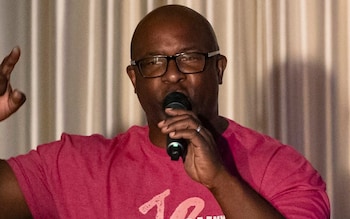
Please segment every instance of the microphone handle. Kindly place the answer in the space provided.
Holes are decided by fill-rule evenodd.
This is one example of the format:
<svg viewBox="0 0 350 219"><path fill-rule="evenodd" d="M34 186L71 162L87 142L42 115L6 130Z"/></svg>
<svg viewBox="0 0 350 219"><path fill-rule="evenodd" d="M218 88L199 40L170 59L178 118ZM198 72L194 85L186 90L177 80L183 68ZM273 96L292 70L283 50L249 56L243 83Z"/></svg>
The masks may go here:
<svg viewBox="0 0 350 219"><path fill-rule="evenodd" d="M185 160L185 157L187 153L187 141L184 139L173 139L168 136L167 139L167 152L168 154L171 158L171 160L179 160L179 157L182 157L183 161Z"/></svg>
<svg viewBox="0 0 350 219"><path fill-rule="evenodd" d="M173 139L168 136L167 139L167 152L168 154L171 158L171 160L179 160L179 157L182 157L183 161L184 161L187 151L187 141L184 139ZM163 108L166 109L166 108L181 109L191 110L191 104L188 99L183 93L178 92L174 92L169 94L165 97L163 104Z"/></svg>

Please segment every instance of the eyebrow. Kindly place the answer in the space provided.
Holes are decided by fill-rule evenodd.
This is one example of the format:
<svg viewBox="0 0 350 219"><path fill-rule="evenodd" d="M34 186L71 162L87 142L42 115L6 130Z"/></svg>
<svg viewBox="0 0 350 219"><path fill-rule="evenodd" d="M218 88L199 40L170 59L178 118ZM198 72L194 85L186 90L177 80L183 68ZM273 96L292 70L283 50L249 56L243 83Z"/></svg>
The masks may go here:
<svg viewBox="0 0 350 219"><path fill-rule="evenodd" d="M181 53L185 53L198 52L203 53L203 51L199 49L192 47L188 47L190 48L183 48L173 54L167 54L164 52L148 52L143 56L141 57L149 57L153 56L162 55L169 56Z"/></svg>

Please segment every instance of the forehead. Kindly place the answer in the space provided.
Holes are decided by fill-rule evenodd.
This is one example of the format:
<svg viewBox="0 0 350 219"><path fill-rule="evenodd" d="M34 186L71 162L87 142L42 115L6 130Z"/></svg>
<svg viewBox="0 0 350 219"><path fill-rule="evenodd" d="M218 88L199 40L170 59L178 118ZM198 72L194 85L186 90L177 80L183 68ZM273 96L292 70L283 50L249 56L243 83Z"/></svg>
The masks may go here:
<svg viewBox="0 0 350 219"><path fill-rule="evenodd" d="M178 52L182 52L188 50L195 50L204 52L208 50L215 49L216 41L215 37L209 24L202 16L194 13L181 14L181 13L170 14L164 13L155 14L141 21L134 34L131 51L133 58L134 58L155 53L160 53L170 55Z"/></svg>

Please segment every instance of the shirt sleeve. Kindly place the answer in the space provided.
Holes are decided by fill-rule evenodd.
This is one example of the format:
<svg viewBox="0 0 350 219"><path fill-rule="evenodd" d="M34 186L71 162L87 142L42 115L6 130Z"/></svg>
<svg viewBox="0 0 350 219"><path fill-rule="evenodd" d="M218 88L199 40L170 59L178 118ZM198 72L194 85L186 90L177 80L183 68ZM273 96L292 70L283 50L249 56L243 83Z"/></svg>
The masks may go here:
<svg viewBox="0 0 350 219"><path fill-rule="evenodd" d="M326 185L319 174L305 158L294 149L288 146L281 146L272 157L266 169L261 185L261 194L264 196L268 195L267 199L287 218L308 219L323 219L330 218L330 206L327 194L326 193Z"/></svg>
<svg viewBox="0 0 350 219"><path fill-rule="evenodd" d="M38 147L37 150L33 150L26 154L11 158L7 161L13 170L24 196L31 212L34 218L57 218L57 212L53 195L51 193L51 186L47 178L50 176L50 172L49 161L51 161L54 166L55 161L54 157L57 157L61 142L54 142L49 144L43 145ZM41 153L45 153L45 158L41 157Z"/></svg>

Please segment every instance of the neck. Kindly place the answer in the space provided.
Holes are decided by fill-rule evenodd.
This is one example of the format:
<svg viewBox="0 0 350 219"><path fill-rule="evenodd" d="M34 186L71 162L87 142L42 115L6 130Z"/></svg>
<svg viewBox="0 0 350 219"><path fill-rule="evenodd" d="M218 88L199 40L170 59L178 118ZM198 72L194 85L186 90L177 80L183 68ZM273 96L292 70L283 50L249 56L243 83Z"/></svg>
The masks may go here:
<svg viewBox="0 0 350 219"><path fill-rule="evenodd" d="M214 119L209 121L204 119L200 118L202 122L204 127L210 131L213 136L215 140L218 139L227 128L228 126L228 121L224 118L220 116L218 116Z"/></svg>

